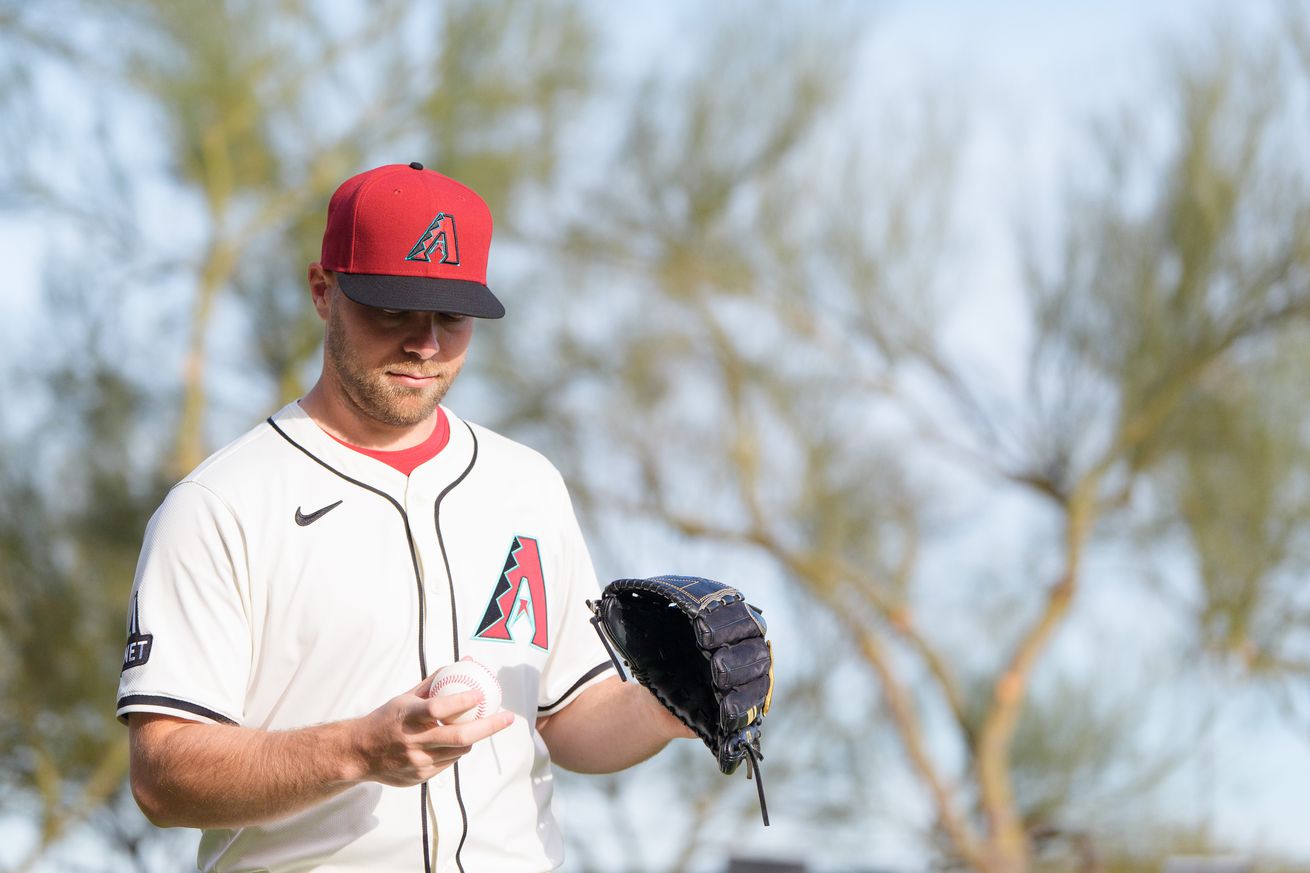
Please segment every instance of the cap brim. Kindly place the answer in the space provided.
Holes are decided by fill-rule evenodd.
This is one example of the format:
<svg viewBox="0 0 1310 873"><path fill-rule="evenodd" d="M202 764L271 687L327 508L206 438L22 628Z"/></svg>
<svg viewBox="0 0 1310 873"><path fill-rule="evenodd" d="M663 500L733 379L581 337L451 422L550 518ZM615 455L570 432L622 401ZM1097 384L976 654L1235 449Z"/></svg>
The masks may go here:
<svg viewBox="0 0 1310 873"><path fill-rule="evenodd" d="M403 276L341 273L335 274L342 291L355 302L370 307L408 311L445 312L483 318L496 319L505 316L505 307L485 285L473 281Z"/></svg>

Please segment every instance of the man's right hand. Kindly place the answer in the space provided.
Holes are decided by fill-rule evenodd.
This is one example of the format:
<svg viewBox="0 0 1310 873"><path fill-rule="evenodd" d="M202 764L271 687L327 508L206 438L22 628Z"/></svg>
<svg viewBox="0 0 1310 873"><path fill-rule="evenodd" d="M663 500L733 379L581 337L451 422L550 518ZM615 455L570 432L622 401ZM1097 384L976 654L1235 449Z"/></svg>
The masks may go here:
<svg viewBox="0 0 1310 873"><path fill-rule="evenodd" d="M414 785L434 777L471 750L474 744L508 727L515 720L512 711L504 710L483 718L460 724L446 724L479 704L480 697L475 691L442 697L427 697L426 693L431 680L429 676L412 689L394 698L357 722L357 745L363 770L358 778L398 787Z"/></svg>
<svg viewBox="0 0 1310 873"><path fill-rule="evenodd" d="M443 724L478 704L476 692L431 699L426 696L430 678L360 718L288 730L263 730L230 725L201 723L163 714L132 713L129 723L132 793L149 820L160 827L237 828L284 818L360 783L373 781L392 786L414 786L442 772L479 742L511 725L516 715L509 711L461 724Z"/></svg>

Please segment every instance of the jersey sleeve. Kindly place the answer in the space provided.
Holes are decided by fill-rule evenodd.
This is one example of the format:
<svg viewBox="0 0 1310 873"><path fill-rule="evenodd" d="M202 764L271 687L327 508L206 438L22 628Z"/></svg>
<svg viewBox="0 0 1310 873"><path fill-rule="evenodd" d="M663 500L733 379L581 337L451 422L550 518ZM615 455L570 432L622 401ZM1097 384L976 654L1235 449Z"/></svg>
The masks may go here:
<svg viewBox="0 0 1310 873"><path fill-rule="evenodd" d="M538 705L539 715L548 715L560 710L587 688L614 674L614 667L590 621L591 614L586 604L586 600L599 598L599 586L592 562L565 487L560 479L560 513L564 594L555 645L543 670Z"/></svg>
<svg viewBox="0 0 1310 873"><path fill-rule="evenodd" d="M235 516L216 494L198 483L184 481L172 489L149 523L136 572L129 612L128 637L117 697L117 715L124 723L132 712L159 713L206 723L241 724L250 669L252 645L244 539Z"/></svg>

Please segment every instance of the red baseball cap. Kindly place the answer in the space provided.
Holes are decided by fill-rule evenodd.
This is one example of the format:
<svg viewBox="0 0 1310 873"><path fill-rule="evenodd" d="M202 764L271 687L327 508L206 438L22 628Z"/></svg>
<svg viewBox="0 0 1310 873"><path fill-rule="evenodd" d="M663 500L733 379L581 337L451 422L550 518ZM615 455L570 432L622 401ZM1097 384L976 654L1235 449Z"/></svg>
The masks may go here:
<svg viewBox="0 0 1310 873"><path fill-rule="evenodd" d="M389 309L446 312L486 318L501 318L506 310L486 285L488 254L492 233L492 217L484 200L471 189L416 162L378 167L346 180L331 197L321 252L321 266L337 273L339 286L350 299L367 306Z"/></svg>

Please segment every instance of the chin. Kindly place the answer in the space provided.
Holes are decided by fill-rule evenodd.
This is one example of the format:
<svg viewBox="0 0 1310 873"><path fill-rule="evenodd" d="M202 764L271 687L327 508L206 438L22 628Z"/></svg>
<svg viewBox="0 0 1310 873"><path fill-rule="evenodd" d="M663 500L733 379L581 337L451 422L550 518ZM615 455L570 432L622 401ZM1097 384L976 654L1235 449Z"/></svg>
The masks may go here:
<svg viewBox="0 0 1310 873"><path fill-rule="evenodd" d="M397 403L390 406L385 410L385 417L399 426L413 426L424 422L434 414L440 401L440 397L417 399L409 403Z"/></svg>

